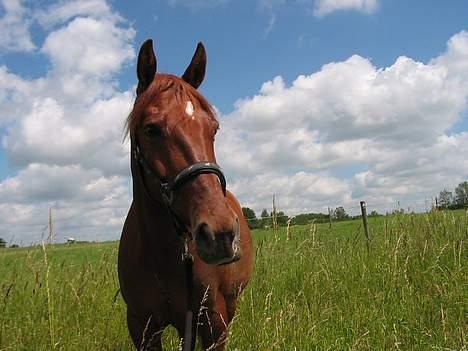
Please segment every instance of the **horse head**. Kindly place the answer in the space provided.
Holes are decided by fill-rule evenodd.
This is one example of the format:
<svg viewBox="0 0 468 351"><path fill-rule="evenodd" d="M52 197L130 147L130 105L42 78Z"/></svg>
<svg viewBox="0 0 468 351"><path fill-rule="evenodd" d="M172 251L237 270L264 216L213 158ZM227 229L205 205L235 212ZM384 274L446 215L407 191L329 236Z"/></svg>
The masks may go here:
<svg viewBox="0 0 468 351"><path fill-rule="evenodd" d="M135 155L132 170L134 185L137 178L138 189L154 200L168 209L169 216L173 216L176 227L181 227L193 237L198 255L205 262L211 264L225 264L238 260L241 254L239 240L239 219L227 201L224 175L216 162L214 147L215 136L219 126L213 108L197 90L204 78L206 67L206 53L203 45L199 43L188 67L181 77L157 73L157 62L151 40L147 40L140 49L137 66L138 85L136 102L127 122L132 144L132 155Z"/></svg>

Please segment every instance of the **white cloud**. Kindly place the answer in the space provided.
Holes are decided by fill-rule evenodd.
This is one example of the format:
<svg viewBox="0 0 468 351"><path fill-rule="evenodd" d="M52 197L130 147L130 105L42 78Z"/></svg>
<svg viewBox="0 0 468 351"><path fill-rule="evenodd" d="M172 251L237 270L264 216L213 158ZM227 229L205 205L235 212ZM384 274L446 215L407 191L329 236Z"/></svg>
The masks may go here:
<svg viewBox="0 0 468 351"><path fill-rule="evenodd" d="M467 84L468 82L468 32L462 31L449 39L447 46L447 51L440 56L430 61L430 64L436 65L444 67L453 80L462 80L462 83Z"/></svg>
<svg viewBox="0 0 468 351"><path fill-rule="evenodd" d="M0 51L32 51L35 47L34 43L33 43L29 32L29 28L31 24L31 19L26 15L27 11L23 6L21 0L0 0L0 8L4 9L4 14L0 19Z"/></svg>
<svg viewBox="0 0 468 351"><path fill-rule="evenodd" d="M259 214L263 208L271 208L272 196L275 192L277 195L277 204L281 210L286 210L288 214L309 212L312 209L324 211L327 207L327 204L339 204L348 203L351 196L351 188L346 180L341 180L332 176L326 172L308 173L301 171L291 175L281 174L274 169L259 172L257 175L244 178L239 178L229 183L230 190L242 200L242 205L252 208Z"/></svg>
<svg viewBox="0 0 468 351"><path fill-rule="evenodd" d="M87 18L77 17L65 27L52 32L47 38L44 44L42 51L50 57L54 66L54 69L61 73L66 74L69 72L80 73L84 75L102 76L106 76L115 72L121 67L124 62L134 57L134 52L129 42L134 37L134 31L131 29L124 29L118 26L113 22L86 17Z"/></svg>
<svg viewBox="0 0 468 351"><path fill-rule="evenodd" d="M48 208L52 206L54 214L54 232L62 242L68 236L77 236L81 239L98 240L113 238L118 238L128 206L130 202L127 177L113 176L105 177L100 170L85 170L80 165L62 166L53 166L42 164L30 164L16 176L5 180L0 185L0 214L2 235L15 236L14 242L22 241L24 244L39 243L47 221Z"/></svg>
<svg viewBox="0 0 468 351"><path fill-rule="evenodd" d="M376 11L378 7L378 0L315 0L314 11L315 16L324 16L336 11L343 10L355 10L366 13L372 13Z"/></svg>
<svg viewBox="0 0 468 351"><path fill-rule="evenodd" d="M281 204L289 212L302 208L299 203L308 205L309 210L320 210L321 201L313 202L309 198L353 206L363 197L372 203L421 201L427 196L436 195L443 187L452 188L468 176L468 165L465 155L468 148L467 133L451 133L451 128L461 119L467 109L468 89L465 66L468 61L468 35L462 31L451 38L444 53L427 63L418 62L408 57L399 57L390 67L376 68L370 60L357 55L343 61L330 63L310 75L299 76L289 86L281 76L264 83L257 95L239 100L233 112L223 117L217 147L219 161L231 176L229 181L255 209L269 207L272 193L276 193ZM335 183L321 183L318 189L340 189L341 197L331 193L322 198L319 191L304 195L308 188L313 187L322 179L335 179ZM359 167L354 176L349 171L340 177L334 176L353 164ZM304 175L300 187L295 187L299 175ZM283 184L277 179L288 179Z"/></svg>
<svg viewBox="0 0 468 351"><path fill-rule="evenodd" d="M233 114L235 120L250 129L254 128L259 132L283 130L287 127L303 127L320 129L322 137L328 140L354 139L370 135L380 138L419 140L433 137L451 126L458 117L465 104L465 92L463 86L456 81L450 80L447 74L447 67L439 65L426 65L401 56L390 68L378 69L367 59L357 56L353 56L346 61L324 65L320 71L307 76L299 76L290 87L286 86L280 76L262 86L259 95L239 101ZM426 124L421 127L421 123L431 122L430 127ZM407 128L399 128L403 122Z"/></svg>
<svg viewBox="0 0 468 351"><path fill-rule="evenodd" d="M39 241L43 226L47 221L48 207L53 207L56 214L57 230L63 237L72 234L81 239L94 239L101 234L101 239L118 237L124 217L130 203L129 194L128 144L122 144L124 121L130 110L133 93L118 91L115 76L135 56L131 43L136 32L105 2L96 0L83 2L69 1L61 2L36 15L39 22L49 31L40 50L52 61L46 76L28 81L12 73L4 66L0 66L0 124L6 131L2 138L2 145L11 163L19 168L18 174L0 182L0 233L11 233L13 227L17 240Z"/></svg>
<svg viewBox="0 0 468 351"><path fill-rule="evenodd" d="M105 0L73 0L69 1L62 1L50 6L47 10L38 11L35 17L36 17L40 24L45 27L49 27L66 22L74 18L81 17L90 17L102 19L106 19L112 22L116 22L124 20L116 13L114 13Z"/></svg>

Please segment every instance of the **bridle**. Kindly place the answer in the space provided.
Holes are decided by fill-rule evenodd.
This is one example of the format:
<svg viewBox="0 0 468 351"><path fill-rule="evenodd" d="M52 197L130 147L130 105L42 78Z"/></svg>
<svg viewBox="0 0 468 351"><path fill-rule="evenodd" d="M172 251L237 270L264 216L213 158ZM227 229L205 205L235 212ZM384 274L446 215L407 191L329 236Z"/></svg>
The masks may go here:
<svg viewBox="0 0 468 351"><path fill-rule="evenodd" d="M187 290L187 309L185 321L184 344L183 351L190 351L194 350L197 324L193 327L193 258L188 249L188 241L192 239L192 234L188 230L173 207L175 194L182 185L194 179L202 174L214 174L218 177L224 196L226 196L226 179L219 165L212 162L197 162L183 169L171 180L166 180L157 174L145 158L140 149L136 134L132 139L133 149L132 156L136 162L137 167L141 167L150 179L159 184L159 189L162 201L160 201L153 197L145 182L144 176L140 176L146 196L154 202L161 203L167 209L177 234L184 242L184 250L182 256L182 260L185 266L185 275Z"/></svg>
<svg viewBox="0 0 468 351"><path fill-rule="evenodd" d="M183 169L171 180L165 180L156 173L147 161L142 154L137 139L135 138L134 158L143 169L145 173L158 183L160 188L160 193L163 203L166 207L171 208L173 204L175 191L177 191L180 186L202 174L215 174L219 179L222 189L224 195L226 195L226 180L224 174L221 169L220 166L215 163L205 161L203 162L197 162ZM144 191L148 191L147 187Z"/></svg>

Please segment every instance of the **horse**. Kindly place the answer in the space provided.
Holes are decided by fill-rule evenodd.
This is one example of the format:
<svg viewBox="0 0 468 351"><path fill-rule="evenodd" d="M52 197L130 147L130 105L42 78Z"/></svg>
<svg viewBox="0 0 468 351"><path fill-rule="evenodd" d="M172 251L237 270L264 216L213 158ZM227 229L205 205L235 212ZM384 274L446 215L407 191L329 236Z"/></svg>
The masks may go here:
<svg viewBox="0 0 468 351"><path fill-rule="evenodd" d="M177 331L184 349L194 349L198 333L204 350L224 351L229 326L234 316L239 295L249 281L253 268L254 255L251 234L238 201L227 189L224 173L216 162L214 141L219 125L214 108L197 90L205 76L207 58L203 44L199 42L189 65L181 77L157 72L157 63L152 40L148 39L142 45L138 53L136 100L126 122L126 128L130 141L133 199L123 227L118 254L118 273L121 293L127 307L127 323L130 337L138 350L162 350L161 335L166 326L172 325Z"/></svg>

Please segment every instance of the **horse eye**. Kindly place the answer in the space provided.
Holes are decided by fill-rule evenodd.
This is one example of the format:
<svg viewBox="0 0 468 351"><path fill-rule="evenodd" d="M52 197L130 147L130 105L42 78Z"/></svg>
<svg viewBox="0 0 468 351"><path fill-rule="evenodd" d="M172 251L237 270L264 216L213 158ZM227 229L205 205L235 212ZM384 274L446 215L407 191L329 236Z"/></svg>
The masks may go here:
<svg viewBox="0 0 468 351"><path fill-rule="evenodd" d="M154 124L150 124L150 125L145 126L143 132L144 130L144 133L147 137L152 138L161 137L162 135L162 131L160 127Z"/></svg>

